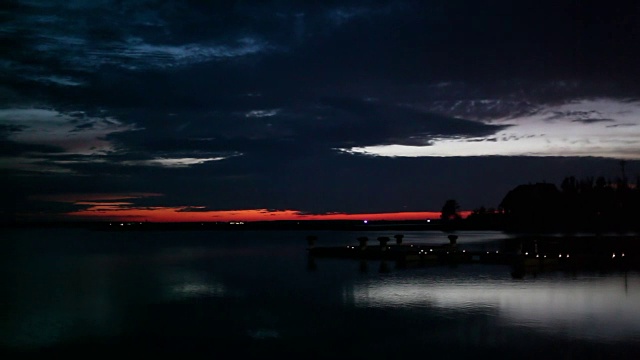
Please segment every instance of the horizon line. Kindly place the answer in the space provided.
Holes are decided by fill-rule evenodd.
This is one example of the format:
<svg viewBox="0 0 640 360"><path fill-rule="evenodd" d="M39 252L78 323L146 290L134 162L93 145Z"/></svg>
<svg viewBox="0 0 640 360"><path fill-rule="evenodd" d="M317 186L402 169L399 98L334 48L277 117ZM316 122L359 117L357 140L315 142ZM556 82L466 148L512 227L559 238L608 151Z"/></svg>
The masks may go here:
<svg viewBox="0 0 640 360"><path fill-rule="evenodd" d="M78 221L85 222L96 221L164 223L191 223L240 222L305 221L416 221L439 220L442 212L430 211L413 211L370 213L340 213L310 214L295 210L275 210L261 209L227 210L185 211L185 207L163 207L165 208L139 209L102 209L82 210L70 213L66 213L49 216L28 216L20 220L34 222L40 221L45 222L69 222ZM462 218L466 218L472 212L471 210L458 211Z"/></svg>

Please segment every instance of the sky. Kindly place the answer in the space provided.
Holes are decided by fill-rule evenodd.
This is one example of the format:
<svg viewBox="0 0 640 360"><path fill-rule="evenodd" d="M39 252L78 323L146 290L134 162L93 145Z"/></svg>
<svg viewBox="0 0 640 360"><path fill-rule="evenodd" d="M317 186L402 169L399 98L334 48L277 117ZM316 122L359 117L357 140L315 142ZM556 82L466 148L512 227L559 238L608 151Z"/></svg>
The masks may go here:
<svg viewBox="0 0 640 360"><path fill-rule="evenodd" d="M24 220L241 221L288 219L434 219L447 199L456 199L462 210L497 207L508 191L520 184L543 182L559 184L565 176L619 178L623 159L627 176L634 179L640 172L640 5L631 2L553 1L296 1L6 0L0 6L0 217L3 221Z"/></svg>

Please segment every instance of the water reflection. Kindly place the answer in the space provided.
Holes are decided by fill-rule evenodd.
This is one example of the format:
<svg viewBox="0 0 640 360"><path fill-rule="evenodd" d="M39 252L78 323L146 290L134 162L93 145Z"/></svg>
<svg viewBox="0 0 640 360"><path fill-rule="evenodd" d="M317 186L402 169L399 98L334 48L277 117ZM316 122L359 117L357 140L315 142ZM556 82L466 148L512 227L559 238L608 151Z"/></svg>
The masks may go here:
<svg viewBox="0 0 640 360"><path fill-rule="evenodd" d="M226 348L238 351L251 348L264 357L263 349L271 349L273 354L281 354L296 348L302 356L319 353L325 358L334 357L337 347L348 358L408 358L425 355L425 348L431 356L451 358L450 349L474 350L483 345L491 354L498 346L523 351L539 346L554 347L560 342L589 352L591 343L578 346L571 335L587 339L634 339L624 348L619 342L600 347L599 355L620 348L637 350L640 339L638 307L640 282L638 273L620 274L563 276L544 273L535 278L513 281L506 266L474 265L451 268L445 266L397 269L393 262L326 260L311 262L305 254L305 233L156 233L95 234L71 233L69 237L47 238L45 234L29 232L5 245L0 264L4 297L0 303L0 346L34 349L60 345L63 349L76 344L94 344L113 339L135 343L147 339L140 347L154 349L160 343L180 351L193 345L206 349L212 354ZM354 239L353 232L321 233L320 240ZM396 345L406 343L421 344L416 350ZM406 235L404 242L420 237L418 233ZM567 336L546 336L561 331ZM434 353L434 346L443 351ZM471 238L462 233L461 239Z"/></svg>
<svg viewBox="0 0 640 360"><path fill-rule="evenodd" d="M163 290L165 300L183 300L191 298L195 298L204 296L211 297L221 297L225 295L227 291L225 287L222 283L212 280L207 273L197 271L189 269L174 268L170 268L162 272L161 277L161 286Z"/></svg>
<svg viewBox="0 0 640 360"><path fill-rule="evenodd" d="M16 258L2 265L11 269L11 276L4 285L8 291L3 299L8 309L0 322L0 346L23 347L42 347L75 340L81 338L101 338L118 336L127 331L139 311L149 304L179 302L199 298L218 298L229 295L226 286L207 270L200 269L197 262L190 260L195 256L201 256L202 252L185 255L184 251L171 258L165 256L130 254L109 254L74 256L60 255L47 255Z"/></svg>
<svg viewBox="0 0 640 360"><path fill-rule="evenodd" d="M522 326L550 333L561 332L577 338L604 341L624 341L632 338L640 340L640 273L563 277L552 274L525 282L513 280L496 272L494 276L481 276L463 271L447 275L443 273L433 274L419 272L410 276L370 278L356 281L352 288L347 287L343 294L345 301L360 307L422 308L440 311L479 312L494 316L505 325Z"/></svg>
<svg viewBox="0 0 640 360"><path fill-rule="evenodd" d="M44 346L60 342L75 337L80 333L84 336L96 336L113 335L117 333L122 319L114 287L112 268L100 266L87 266L84 262L64 257L42 256L35 261L31 259L17 258L4 264L10 266L12 277L5 283L8 291L3 298L9 309L0 325L0 345L9 344L13 346ZM104 265L100 260L95 264Z"/></svg>

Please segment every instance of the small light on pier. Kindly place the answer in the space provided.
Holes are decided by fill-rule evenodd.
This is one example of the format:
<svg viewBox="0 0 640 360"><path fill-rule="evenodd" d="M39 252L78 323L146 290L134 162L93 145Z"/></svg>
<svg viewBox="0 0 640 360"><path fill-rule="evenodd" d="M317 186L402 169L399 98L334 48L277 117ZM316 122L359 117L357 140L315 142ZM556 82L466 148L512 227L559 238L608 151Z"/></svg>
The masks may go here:
<svg viewBox="0 0 640 360"><path fill-rule="evenodd" d="M614 252L612 255L612 258L615 258L616 256Z"/></svg>
<svg viewBox="0 0 640 360"><path fill-rule="evenodd" d="M562 254L559 254L559 258L563 257L562 256Z"/></svg>
<svg viewBox="0 0 640 360"><path fill-rule="evenodd" d="M626 255L623 253L622 252L621 257L624 257Z"/></svg>
<svg viewBox="0 0 640 360"><path fill-rule="evenodd" d="M528 252L525 252L525 255L528 255Z"/></svg>
<svg viewBox="0 0 640 360"><path fill-rule="evenodd" d="M539 258L539 256L540 255L536 254L536 258Z"/></svg>
<svg viewBox="0 0 640 360"><path fill-rule="evenodd" d="M467 251L465 250L461 251L464 253Z"/></svg>

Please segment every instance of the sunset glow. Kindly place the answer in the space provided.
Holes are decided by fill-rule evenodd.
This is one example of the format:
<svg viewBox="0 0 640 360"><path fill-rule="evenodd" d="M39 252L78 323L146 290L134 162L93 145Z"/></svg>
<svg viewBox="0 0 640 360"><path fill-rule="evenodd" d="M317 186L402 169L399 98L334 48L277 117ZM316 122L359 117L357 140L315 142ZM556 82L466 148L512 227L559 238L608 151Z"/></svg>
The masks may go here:
<svg viewBox="0 0 640 360"><path fill-rule="evenodd" d="M316 214L305 214L295 210L279 210L257 209L210 211L191 211L188 207L127 208L120 207L124 204L110 203L93 206L85 210L70 213L66 215L80 219L93 220L134 221L167 222L202 222L253 221L298 220L362 220L377 221L392 220L392 221L439 219L440 212L407 212L352 214L342 213ZM462 217L468 215L469 211L462 211Z"/></svg>
<svg viewBox="0 0 640 360"><path fill-rule="evenodd" d="M440 211L413 211L369 213L348 213L342 212L312 213L291 209L242 209L220 210L209 209L204 206L166 206L162 204L163 194L155 193L76 193L34 196L33 199L42 202L67 206L72 204L78 210L59 212L58 217L64 219L118 221L181 222L217 222L240 221L248 222L255 221L298 220L340 220L395 221L420 220L439 219ZM472 211L459 211L463 218L469 215ZM146 201L152 201L155 205L141 205Z"/></svg>

